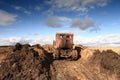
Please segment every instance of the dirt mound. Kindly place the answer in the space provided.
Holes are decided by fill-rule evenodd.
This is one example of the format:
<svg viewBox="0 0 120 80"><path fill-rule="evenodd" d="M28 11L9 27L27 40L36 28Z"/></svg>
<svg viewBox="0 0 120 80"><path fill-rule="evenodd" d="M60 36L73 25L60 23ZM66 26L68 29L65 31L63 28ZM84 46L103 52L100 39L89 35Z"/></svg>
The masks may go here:
<svg viewBox="0 0 120 80"><path fill-rule="evenodd" d="M96 50L93 55L89 60L88 63L89 61L90 66L92 66L98 68L99 68L99 72L102 73L103 73L108 76L105 77L111 78L112 80L112 78L116 80L120 80L120 55L119 55L113 51L112 50L108 50L100 52L99 50Z"/></svg>
<svg viewBox="0 0 120 80"><path fill-rule="evenodd" d="M12 50L10 52L8 51L6 59L5 58L1 64L0 62L0 80L63 80L61 79L66 80L120 80L120 55L111 50L101 51L93 49L86 48L81 50L80 55L81 53L81 58L76 61L60 60L53 60L52 51L53 53L54 49L52 45L48 45L40 46L39 44L32 46L31 46L28 44L22 45L18 43L18 44L15 45L14 50L12 47Z"/></svg>
<svg viewBox="0 0 120 80"><path fill-rule="evenodd" d="M49 72L50 65L52 61L52 57L51 55L47 53L48 52L42 49L44 53L44 54L40 56L37 54L39 53L34 50L30 48L30 45L26 45L16 44L16 46L12 53L9 53L4 61L4 63L3 61L0 65L0 72L1 72L0 76L0 80L27 80L25 79L30 80L48 80L50 79Z"/></svg>
<svg viewBox="0 0 120 80"><path fill-rule="evenodd" d="M53 53L55 49L54 49L53 45L47 44L45 45L44 45L41 47L45 49L43 50L49 51L47 52Z"/></svg>
<svg viewBox="0 0 120 80"><path fill-rule="evenodd" d="M0 46L0 64L4 58L5 59L8 53L12 52L12 51L14 47L15 46Z"/></svg>
<svg viewBox="0 0 120 80"><path fill-rule="evenodd" d="M80 59L77 61L71 61L61 60L57 60L53 62L53 65L51 65L51 79L54 80L62 80L60 79L67 80L120 80L120 56L111 50L109 50L101 52L98 50L86 49L82 51L81 52L81 59Z"/></svg>

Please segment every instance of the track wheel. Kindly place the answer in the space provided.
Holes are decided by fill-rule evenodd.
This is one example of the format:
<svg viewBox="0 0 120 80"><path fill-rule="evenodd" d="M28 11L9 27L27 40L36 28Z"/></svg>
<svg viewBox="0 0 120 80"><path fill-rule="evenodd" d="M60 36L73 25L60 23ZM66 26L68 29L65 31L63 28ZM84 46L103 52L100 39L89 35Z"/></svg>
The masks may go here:
<svg viewBox="0 0 120 80"><path fill-rule="evenodd" d="M72 50L71 55L73 60L77 60L79 56L77 50Z"/></svg>
<svg viewBox="0 0 120 80"><path fill-rule="evenodd" d="M59 50L55 49L57 50L54 50L53 55L54 60L55 59L59 59Z"/></svg>

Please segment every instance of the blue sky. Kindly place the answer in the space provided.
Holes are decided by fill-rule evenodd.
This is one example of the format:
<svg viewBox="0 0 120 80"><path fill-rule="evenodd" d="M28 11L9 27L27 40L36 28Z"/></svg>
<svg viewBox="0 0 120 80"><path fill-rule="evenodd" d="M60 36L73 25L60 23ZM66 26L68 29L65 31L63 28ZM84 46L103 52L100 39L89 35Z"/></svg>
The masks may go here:
<svg viewBox="0 0 120 80"><path fill-rule="evenodd" d="M74 43L86 45L96 46L104 46L108 45L113 46L120 46L120 19L120 1L118 0L0 0L0 45L11 45L17 42L34 44L38 43L43 44L51 44L53 40L54 38L55 40L55 34L58 32L69 32L74 33L75 39L74 38Z"/></svg>

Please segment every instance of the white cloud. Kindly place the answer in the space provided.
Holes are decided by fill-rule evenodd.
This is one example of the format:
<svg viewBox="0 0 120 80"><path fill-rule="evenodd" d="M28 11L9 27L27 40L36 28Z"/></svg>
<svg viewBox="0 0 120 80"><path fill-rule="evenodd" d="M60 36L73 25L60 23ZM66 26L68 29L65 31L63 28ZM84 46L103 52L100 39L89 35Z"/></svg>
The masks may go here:
<svg viewBox="0 0 120 80"><path fill-rule="evenodd" d="M100 31L101 30L99 26L95 25L90 31L91 32L95 31L96 32Z"/></svg>
<svg viewBox="0 0 120 80"><path fill-rule="evenodd" d="M83 0L82 3L83 6L87 6L87 5L92 8L96 6L98 6L102 7L107 5L109 1L110 0Z"/></svg>
<svg viewBox="0 0 120 80"><path fill-rule="evenodd" d="M104 35L93 37L87 37L75 36L74 40L75 38L75 43L80 44L92 46L108 46L106 45L111 46L109 45L113 46L111 45L118 46L120 47L120 34L110 34L108 35Z"/></svg>
<svg viewBox="0 0 120 80"><path fill-rule="evenodd" d="M110 0L51 0L47 2L47 3L51 5L53 9L60 9L70 11L76 11L85 12L89 10L90 9L92 9L96 7L103 7L107 5Z"/></svg>
<svg viewBox="0 0 120 80"><path fill-rule="evenodd" d="M11 6L16 10L18 10L26 14L30 14L32 13L28 10L20 6Z"/></svg>
<svg viewBox="0 0 120 80"><path fill-rule="evenodd" d="M33 39L32 39L28 37L16 37L4 38L0 38L0 46L9 45L14 45L18 42L24 44L28 44L29 42L30 45L39 44L43 45L44 44L52 44L53 42L54 37L53 39L53 37L49 35L50 36L45 36L35 35Z"/></svg>
<svg viewBox="0 0 120 80"><path fill-rule="evenodd" d="M77 27L81 29L81 30L85 30L90 27L93 27L95 23L94 22L91 18L87 17L86 16L85 21L81 21L80 19L74 19L73 18L71 27Z"/></svg>
<svg viewBox="0 0 120 80"><path fill-rule="evenodd" d="M18 10L22 9L22 7L18 6L14 6L15 9Z"/></svg>
<svg viewBox="0 0 120 80"><path fill-rule="evenodd" d="M86 16L84 20L83 20L76 18L72 19L71 24L72 22L71 27L75 28L79 28L80 30L84 30L82 31L89 29L87 28L91 28L90 32L91 30L91 32L96 31L96 32L100 30L99 25L97 25L93 19L87 16Z"/></svg>
<svg viewBox="0 0 120 80"><path fill-rule="evenodd" d="M85 17L85 19L83 22L81 19L75 18L71 19L73 18L70 18L62 16L49 16L45 23L46 23L47 26L55 28L62 27L66 27L66 25L73 28L79 28L81 30L85 30L89 28L91 28L91 31L98 31L99 29L98 25L97 27L94 20L93 22L93 19L89 17Z"/></svg>
<svg viewBox="0 0 120 80"><path fill-rule="evenodd" d="M84 37L76 35L74 37L74 43L76 44L80 44L90 46L119 46L120 48L120 34L110 34L108 35L104 35L93 37ZM35 44L42 44L40 45L47 44L53 44L53 39L54 41L55 35L54 37L49 35L47 36L43 36L37 35L36 37L35 35L33 39L31 39L27 37L18 37L4 38L0 38L0 46L5 45L13 45L18 42L23 43L21 44L25 44L28 43L32 45Z"/></svg>
<svg viewBox="0 0 120 80"><path fill-rule="evenodd" d="M3 10L0 10L0 24L1 26L5 26L13 24L16 20L17 15L12 14L7 12Z"/></svg>
<svg viewBox="0 0 120 80"><path fill-rule="evenodd" d="M58 17L57 16L58 20L66 22L67 21L72 21L72 19L67 17L61 16L62 17Z"/></svg>
<svg viewBox="0 0 120 80"><path fill-rule="evenodd" d="M25 9L24 13L29 14L31 14L31 12L26 10Z"/></svg>
<svg viewBox="0 0 120 80"><path fill-rule="evenodd" d="M0 38L0 46L9 45L14 45L10 43L8 39L4 39Z"/></svg>
<svg viewBox="0 0 120 80"><path fill-rule="evenodd" d="M48 17L48 18L45 23L47 23L45 24L49 27L53 27L57 28L58 27L63 27L61 26L63 25L58 22L58 18L55 16L52 16Z"/></svg>
<svg viewBox="0 0 120 80"><path fill-rule="evenodd" d="M27 38L21 37L12 37L8 38L2 38L0 39L0 43L1 47L3 45L13 45L18 42L25 44L25 43L29 43L29 40Z"/></svg>
<svg viewBox="0 0 120 80"><path fill-rule="evenodd" d="M76 29L74 30L66 30L56 31L59 33L73 33L75 35L79 34L79 33L83 31Z"/></svg>
<svg viewBox="0 0 120 80"><path fill-rule="evenodd" d="M45 24L49 27L57 28L60 27L64 27L66 25L64 24L72 21L72 19L67 17L61 16L49 16L45 22Z"/></svg>

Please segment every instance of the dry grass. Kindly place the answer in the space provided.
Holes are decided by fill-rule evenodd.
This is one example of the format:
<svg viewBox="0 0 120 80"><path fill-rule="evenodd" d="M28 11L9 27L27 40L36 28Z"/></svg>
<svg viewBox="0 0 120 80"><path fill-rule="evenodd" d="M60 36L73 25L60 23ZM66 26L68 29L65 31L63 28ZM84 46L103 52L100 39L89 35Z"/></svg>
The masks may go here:
<svg viewBox="0 0 120 80"><path fill-rule="evenodd" d="M120 56L120 47L88 47L91 49L99 49L101 51L110 49L119 54Z"/></svg>

